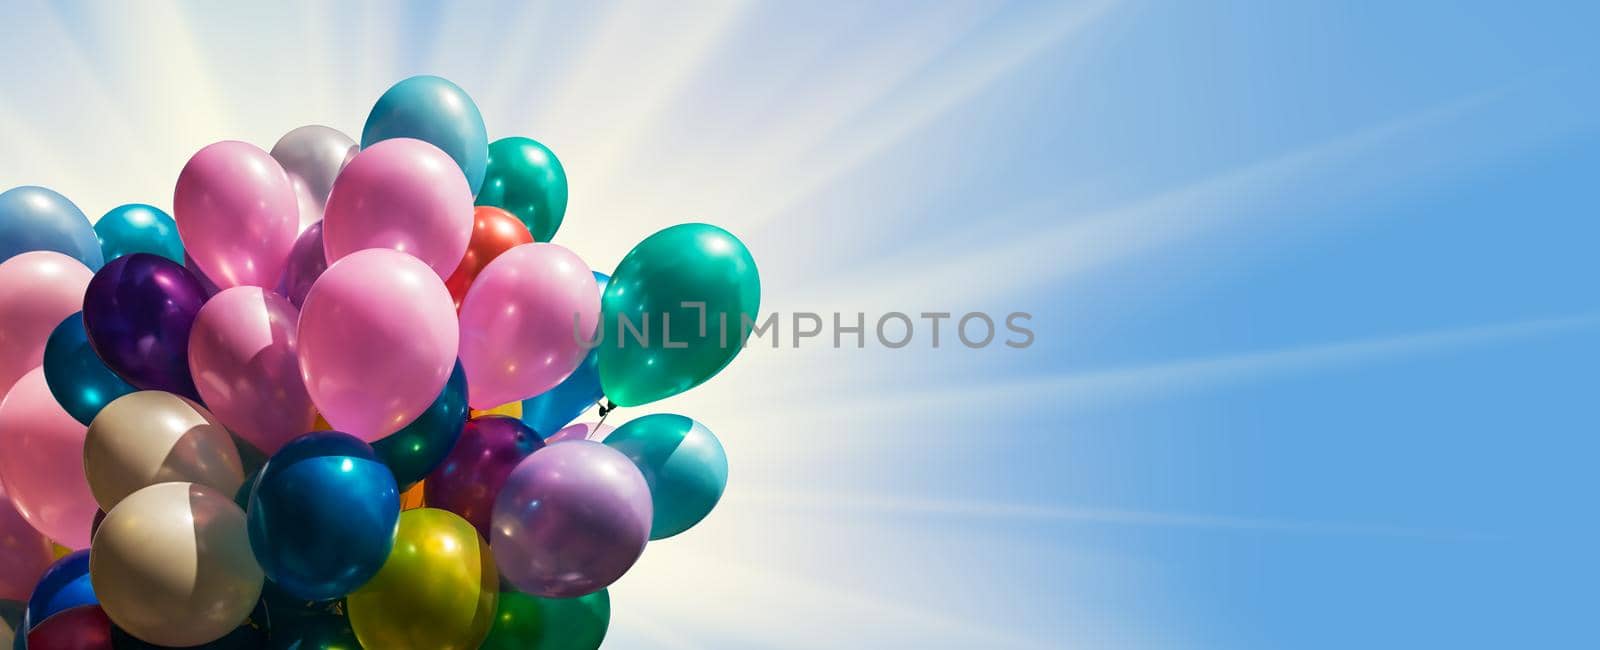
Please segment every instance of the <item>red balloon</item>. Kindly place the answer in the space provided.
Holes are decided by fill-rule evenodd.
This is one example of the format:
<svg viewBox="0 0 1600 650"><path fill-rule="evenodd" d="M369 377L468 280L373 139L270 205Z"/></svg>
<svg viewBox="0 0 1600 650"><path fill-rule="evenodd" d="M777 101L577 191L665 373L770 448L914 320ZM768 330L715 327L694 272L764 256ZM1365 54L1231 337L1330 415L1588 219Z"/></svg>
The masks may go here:
<svg viewBox="0 0 1600 650"><path fill-rule="evenodd" d="M474 226L466 253L458 267L446 281L446 286L452 297L458 312L469 287L486 265L505 251L522 244L533 243L534 239L525 225L517 217L502 209L490 206L476 206L474 210Z"/></svg>
<svg viewBox="0 0 1600 650"><path fill-rule="evenodd" d="M30 649L69 650L113 650L111 622L99 605L83 605L62 611L50 616L27 632L27 645Z"/></svg>

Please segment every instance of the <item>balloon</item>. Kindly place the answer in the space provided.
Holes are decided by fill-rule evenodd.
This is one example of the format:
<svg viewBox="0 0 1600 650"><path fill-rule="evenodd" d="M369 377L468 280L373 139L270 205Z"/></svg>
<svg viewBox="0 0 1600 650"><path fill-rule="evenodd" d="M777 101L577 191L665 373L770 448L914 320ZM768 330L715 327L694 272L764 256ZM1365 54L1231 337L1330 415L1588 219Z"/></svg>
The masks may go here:
<svg viewBox="0 0 1600 650"><path fill-rule="evenodd" d="M477 198L477 205L499 207L515 215L526 227L537 241L549 243L561 225L568 202L568 187L565 171L554 153L545 145L524 137L507 137L489 144L487 172Z"/></svg>
<svg viewBox="0 0 1600 650"><path fill-rule="evenodd" d="M513 401L489 409L473 410L469 410L469 417L478 417L488 415L503 415L508 417L519 418L522 416L522 402Z"/></svg>
<svg viewBox="0 0 1600 650"><path fill-rule="evenodd" d="M89 486L101 508L108 512L130 494L150 485L176 481L197 483L231 495L241 487L244 474L239 454L227 429L204 407L179 396L159 391L141 391L118 398L108 405L89 426L81 455Z"/></svg>
<svg viewBox="0 0 1600 650"><path fill-rule="evenodd" d="M460 357L468 375L469 401L475 408L486 408L544 393L568 377L579 366L588 350L586 342L592 339L599 313L599 296L587 267L576 255L559 245L535 243L514 247L489 263L475 281L462 304Z"/></svg>
<svg viewBox="0 0 1600 650"><path fill-rule="evenodd" d="M194 399L200 399L192 381L187 356L192 325L206 297L198 281L182 266L156 255L135 253L112 261L94 275L87 287L83 303L83 316L90 343L104 363L130 384L141 389L166 391Z"/></svg>
<svg viewBox="0 0 1600 650"><path fill-rule="evenodd" d="M271 648L285 650L362 650L341 604L336 607L320 608L283 613L278 609L271 609Z"/></svg>
<svg viewBox="0 0 1600 650"><path fill-rule="evenodd" d="M69 554L55 561L42 575L28 600L26 614L28 620L34 627L56 614L72 608L99 603L90 580L90 551L81 550Z"/></svg>
<svg viewBox="0 0 1600 650"><path fill-rule="evenodd" d="M170 482L149 486L129 495L106 515L90 552L90 572L96 594L113 624L145 642L169 646L192 646L213 641L232 632L250 616L259 599L263 581L262 571L252 556L244 513L224 493L196 483Z"/></svg>
<svg viewBox="0 0 1600 650"><path fill-rule="evenodd" d="M334 431L309 433L287 444L272 456L256 481L249 500L249 538L257 560L267 576L286 593L305 600L328 600L346 595L376 574L391 551L399 508L399 492L389 471L380 463L369 445L350 435Z"/></svg>
<svg viewBox="0 0 1600 650"><path fill-rule="evenodd" d="M285 260L300 228L296 192L287 174L272 157L254 145L235 141L225 141L206 146L191 158L180 173L174 194L173 211L185 246L207 277L223 289L244 285L272 288L279 278Z"/></svg>
<svg viewBox="0 0 1600 650"><path fill-rule="evenodd" d="M637 406L681 393L713 377L739 353L750 330L743 323L754 321L759 305L759 279L755 262L743 244L729 232L708 224L683 224L658 231L634 247L619 264L602 299L602 339L599 358L600 382L609 401L620 406ZM623 327L642 329L644 342Z"/></svg>
<svg viewBox="0 0 1600 650"><path fill-rule="evenodd" d="M44 572L52 563L53 555L51 542L31 526L17 510L10 497L0 484L0 600L26 600Z"/></svg>
<svg viewBox="0 0 1600 650"><path fill-rule="evenodd" d="M426 487L425 482L419 482L401 494L400 499L402 512L419 508L426 506L425 499L425 491Z"/></svg>
<svg viewBox="0 0 1600 650"><path fill-rule="evenodd" d="M129 254L139 252L160 255L180 264L184 262L184 250L174 219L161 210L147 204L125 204L112 209L93 225L105 262Z"/></svg>
<svg viewBox="0 0 1600 650"><path fill-rule="evenodd" d="M465 255L455 270L446 280L446 285L459 309L468 289L484 267L497 256L516 246L534 241L527 228L512 215L499 208L480 206L474 209L474 225Z"/></svg>
<svg viewBox="0 0 1600 650"><path fill-rule="evenodd" d="M653 506L652 541L667 538L689 529L709 514L723 494L728 478L728 462L722 446L713 433L702 424L684 416L671 414L651 414L629 421L606 437L604 444L622 452L639 468L649 486Z"/></svg>
<svg viewBox="0 0 1600 650"><path fill-rule="evenodd" d="M296 128L279 139L270 152L271 157L278 162L289 178L297 198L299 220L298 231L302 232L322 218L324 207L335 179L346 164L359 150L355 142L343 133L329 127L318 125L309 125Z"/></svg>
<svg viewBox="0 0 1600 650"><path fill-rule="evenodd" d="M523 401L521 417L528 425L547 439L600 401L604 396L600 384L598 367L599 351L597 346L589 349L577 369L557 386ZM602 296L610 277L605 275L594 271L593 276Z"/></svg>
<svg viewBox="0 0 1600 650"><path fill-rule="evenodd" d="M326 269L328 264L324 249L324 243L322 233L322 225L319 221L306 227L296 240L286 261L283 274L277 285L277 292L287 298L297 309L302 307L305 297L314 283Z"/></svg>
<svg viewBox="0 0 1600 650"><path fill-rule="evenodd" d="M74 549L87 547L95 504L86 479L82 459L86 428L62 410L50 393L41 367L23 376L0 403L0 473L0 479L14 507L36 530L59 543Z"/></svg>
<svg viewBox="0 0 1600 650"><path fill-rule="evenodd" d="M385 248L407 253L427 263L441 279L448 277L462 260L473 230L472 192L444 153L428 143L410 139L395 139L372 145L356 155L335 182L324 213L323 227L324 249L330 263L362 249Z"/></svg>
<svg viewBox="0 0 1600 650"><path fill-rule="evenodd" d="M36 251L21 254L0 263L0 330L0 391L6 391L23 375L42 363L47 341L53 331L64 319L82 308L85 290L93 274L77 260L56 252Z"/></svg>
<svg viewBox="0 0 1600 650"><path fill-rule="evenodd" d="M208 298L220 292L220 288L206 276L192 257L185 251L184 267L199 283L204 291L204 295Z"/></svg>
<svg viewBox="0 0 1600 650"><path fill-rule="evenodd" d="M309 292L299 320L299 352L301 376L321 416L335 428L370 442L396 432L417 418L437 399L456 363L459 331L448 292L434 274L417 259L389 249L362 250L331 265Z"/></svg>
<svg viewBox="0 0 1600 650"><path fill-rule="evenodd" d="M491 550L466 521L449 512L429 507L405 512L401 516L393 551L377 576L347 599L349 618L357 637L367 648L426 648L442 650L476 650L487 635L496 607L499 583Z"/></svg>
<svg viewBox="0 0 1600 650"><path fill-rule="evenodd" d="M615 427L598 423L576 423L561 429L545 439L546 445L573 440L591 440L602 441Z"/></svg>
<svg viewBox="0 0 1600 650"><path fill-rule="evenodd" d="M488 150L487 130L478 108L463 90L451 82L440 77L421 75L400 81L384 93L374 106L364 126L361 142L363 150L379 142L396 138L412 138L430 143L447 154L460 169L467 180L471 193L476 194L484 179Z"/></svg>
<svg viewBox="0 0 1600 650"><path fill-rule="evenodd" d="M54 251L75 259L90 269L98 269L103 263L103 256L93 228L82 211L67 198L49 189L35 186L21 186L0 193L0 263L29 251Z"/></svg>
<svg viewBox="0 0 1600 650"><path fill-rule="evenodd" d="M114 650L111 622L101 606L89 605L64 611L33 627L26 635L26 647L38 650Z"/></svg>
<svg viewBox="0 0 1600 650"><path fill-rule="evenodd" d="M404 490L423 479L440 464L455 445L467 420L467 386L465 372L457 362L444 388L430 406L418 417L399 431L371 444L379 459L391 470L399 487Z"/></svg>
<svg viewBox="0 0 1600 650"><path fill-rule="evenodd" d="M496 499L492 517L492 543L503 577L523 593L552 598L571 598L598 591L621 577L642 554L650 532L652 512L649 489L642 475L627 457L607 446L591 441L571 441L545 447L527 457L512 471Z"/></svg>
<svg viewBox="0 0 1600 650"><path fill-rule="evenodd" d="M287 299L258 287L234 287L221 292L206 302L197 315L188 342L188 363L200 396L224 425L261 451L270 454L292 439L310 430L317 414L301 378L298 356L298 311Z"/></svg>
<svg viewBox="0 0 1600 650"><path fill-rule="evenodd" d="M49 336L45 350L43 365L46 381L53 396L68 414L86 426L109 401L138 390L118 376L103 363L93 350L80 312L67 317Z"/></svg>
<svg viewBox="0 0 1600 650"><path fill-rule="evenodd" d="M605 638L610 618L610 604L608 591L603 589L588 595L567 599L548 599L512 591L501 591L494 623L482 650L597 650Z"/></svg>
<svg viewBox="0 0 1600 650"><path fill-rule="evenodd" d="M543 443L537 435L516 419L503 416L486 416L469 420L461 434L460 439L441 465L430 474L426 481L425 501L432 507L449 511L463 517L483 535L488 538L490 519L496 497L510 472L527 456L542 447Z"/></svg>

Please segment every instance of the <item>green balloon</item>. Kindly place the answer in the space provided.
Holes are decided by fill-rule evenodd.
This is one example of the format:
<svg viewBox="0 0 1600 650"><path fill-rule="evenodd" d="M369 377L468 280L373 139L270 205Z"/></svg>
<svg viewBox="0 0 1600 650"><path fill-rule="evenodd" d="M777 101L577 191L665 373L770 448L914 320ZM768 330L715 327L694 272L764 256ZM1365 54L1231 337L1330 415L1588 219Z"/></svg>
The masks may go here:
<svg viewBox="0 0 1600 650"><path fill-rule="evenodd" d="M599 345L599 367L602 391L617 406L637 406L685 392L719 373L742 349L757 315L760 297L759 274L753 257L738 238L717 226L695 223L673 226L653 234L632 249L615 270L602 297L602 339Z"/></svg>
<svg viewBox="0 0 1600 650"><path fill-rule="evenodd" d="M490 143L488 150L488 161L484 181L476 199L476 205L497 207L506 210L520 219L538 242L549 242L561 225L568 202L568 187L565 171L554 153L544 145L526 137L509 137Z"/></svg>
<svg viewBox="0 0 1600 650"><path fill-rule="evenodd" d="M641 471L650 489L653 505L651 540L663 539L685 531L707 516L720 499L726 486L729 468L724 450L715 435L703 425L687 417L673 414L652 414L632 420L612 431L603 442L629 457Z"/></svg>
<svg viewBox="0 0 1600 650"><path fill-rule="evenodd" d="M431 405L413 421L395 433L371 444L378 457L392 472L399 488L402 492L421 481L443 461L458 440L468 418L467 387L465 371L458 361L441 393Z"/></svg>
<svg viewBox="0 0 1600 650"><path fill-rule="evenodd" d="M573 599L548 599L517 592L501 592L495 618L488 637L481 646L481 650L594 650L599 648L606 635L610 616L610 604L607 590L603 590Z"/></svg>

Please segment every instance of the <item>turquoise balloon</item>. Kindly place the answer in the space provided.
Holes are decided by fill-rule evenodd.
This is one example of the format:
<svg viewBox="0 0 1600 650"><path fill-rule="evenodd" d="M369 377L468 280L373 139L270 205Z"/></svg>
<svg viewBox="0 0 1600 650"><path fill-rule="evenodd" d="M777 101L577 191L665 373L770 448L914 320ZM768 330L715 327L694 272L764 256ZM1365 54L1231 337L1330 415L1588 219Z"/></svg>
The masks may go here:
<svg viewBox="0 0 1600 650"><path fill-rule="evenodd" d="M95 353L89 342L81 311L62 321L48 337L43 360L44 375L49 389L56 400L68 414L87 426L106 405L117 398L138 390L108 368Z"/></svg>
<svg viewBox="0 0 1600 650"><path fill-rule="evenodd" d="M93 227L106 262L132 253L148 253L161 256L180 264L185 263L184 251L174 219L160 209L144 204L126 204L113 209L104 215Z"/></svg>
<svg viewBox="0 0 1600 650"><path fill-rule="evenodd" d="M0 263L22 252L45 250L59 252L79 260L91 270L99 270L104 261L100 246L93 228L82 211L67 198L50 189L34 186L22 186L0 193Z"/></svg>
<svg viewBox="0 0 1600 650"><path fill-rule="evenodd" d="M649 487L654 506L654 514L650 539L657 540L674 536L690 528L708 515L720 499L726 487L729 468L724 449L713 433L703 425L687 417L673 414L655 414L633 419L605 437L604 443L627 456L641 471Z"/></svg>
<svg viewBox="0 0 1600 650"><path fill-rule="evenodd" d="M457 85L438 76L420 75L401 80L382 95L370 113L362 133L361 148L365 149L380 141L395 138L410 138L427 142L439 148L456 162L463 172L473 193L477 193L483 182L488 156L488 140L486 127L479 110L469 96Z"/></svg>

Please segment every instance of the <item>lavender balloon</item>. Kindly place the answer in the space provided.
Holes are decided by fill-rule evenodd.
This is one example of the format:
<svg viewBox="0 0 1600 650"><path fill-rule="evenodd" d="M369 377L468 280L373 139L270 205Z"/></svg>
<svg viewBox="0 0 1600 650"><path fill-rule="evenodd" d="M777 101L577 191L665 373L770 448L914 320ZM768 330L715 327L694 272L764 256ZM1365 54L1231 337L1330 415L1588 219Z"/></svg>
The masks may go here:
<svg viewBox="0 0 1600 650"><path fill-rule="evenodd" d="M497 563L504 577L522 592L549 598L572 598L595 592L618 580L641 556L651 529L653 508L647 483L637 467L622 453L593 441L569 441L542 448L523 461L509 475L494 506L491 543Z"/></svg>
<svg viewBox="0 0 1600 650"><path fill-rule="evenodd" d="M430 507L446 510L459 515L473 525L487 540L490 536L489 527L496 497L509 474L523 459L545 445L539 436L518 419L505 416L491 415L477 417L467 422L457 442L445 459L426 479L424 501Z"/></svg>
<svg viewBox="0 0 1600 650"><path fill-rule="evenodd" d="M90 279L84 298L83 317L91 346L108 367L136 388L170 392L200 401L191 376L187 356L190 332L195 319L206 298L206 292L197 279L185 268L166 258L146 253L136 253L118 258L107 264Z"/></svg>
<svg viewBox="0 0 1600 650"><path fill-rule="evenodd" d="M326 269L328 264L324 249L321 220L307 226L299 236L292 247L285 265L284 272L277 285L277 293L287 298L297 309L301 307L313 283Z"/></svg>

